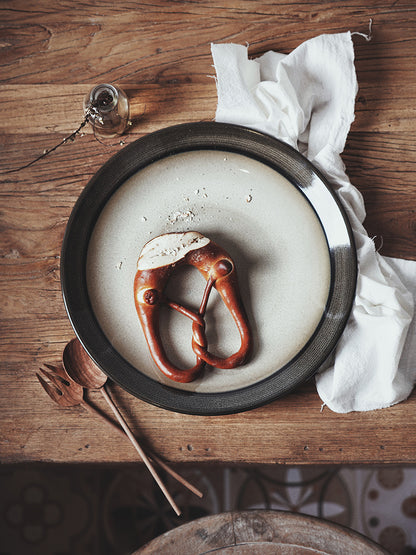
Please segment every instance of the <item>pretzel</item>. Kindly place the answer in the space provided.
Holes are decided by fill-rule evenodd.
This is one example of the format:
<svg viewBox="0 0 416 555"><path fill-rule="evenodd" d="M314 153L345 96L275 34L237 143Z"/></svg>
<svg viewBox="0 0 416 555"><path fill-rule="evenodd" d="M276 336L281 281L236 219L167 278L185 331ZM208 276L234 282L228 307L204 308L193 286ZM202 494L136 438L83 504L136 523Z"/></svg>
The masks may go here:
<svg viewBox="0 0 416 555"><path fill-rule="evenodd" d="M168 378L181 383L191 382L198 376L206 364L222 369L234 368L245 363L251 352L252 346L252 335L239 290L235 265L228 253L211 240L195 231L180 233L168 233L155 238L144 246L139 256L134 283L134 294L136 310L152 357L157 366ZM208 351L208 344L205 332L205 314L210 292L214 286L217 290L236 323L241 339L240 350L226 358L215 356ZM180 369L170 362L161 341L159 323L160 309L163 304L192 319L192 348L196 356L196 364L190 369ZM207 281L198 313L189 309L166 297L165 290L169 279L177 268L183 265L190 265L196 267Z"/></svg>

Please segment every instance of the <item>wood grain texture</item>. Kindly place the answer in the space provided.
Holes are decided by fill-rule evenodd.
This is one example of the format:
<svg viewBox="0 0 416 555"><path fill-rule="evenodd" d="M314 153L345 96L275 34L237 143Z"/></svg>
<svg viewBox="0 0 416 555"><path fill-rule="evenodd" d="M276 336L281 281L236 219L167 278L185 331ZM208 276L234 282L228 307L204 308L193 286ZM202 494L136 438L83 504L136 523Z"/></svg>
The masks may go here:
<svg viewBox="0 0 416 555"><path fill-rule="evenodd" d="M0 124L0 232L0 365L0 461L112 462L137 461L132 445L107 431L104 424L79 407L66 410L52 404L36 380L35 371L43 362L56 363L73 332L61 297L59 267L62 238L72 207L91 176L113 154L138 137L172 124L215 119L216 91L210 48L211 42L249 43L249 54L254 57L272 49L286 53L314 35L352 30L367 34L369 19L373 20L372 41L354 36L359 90L356 103L356 115L343 156L351 180L364 196L367 210L366 227L383 254L416 259L416 139L416 6L414 1L358 0L341 2L230 1L93 1L7 0L0 3L0 89L2 109ZM308 463L416 462L416 394L395 407L369 413L338 415L323 409L312 382L285 398L244 414L221 417L196 417L168 412L145 404L113 385L113 396L136 436L173 462ZM9 172L33 160L77 128L82 119L82 99L92 86L105 81L119 83L128 91L137 120L130 133L119 140L96 141L87 126L82 134L25 170ZM111 417L99 396L91 393L92 401Z"/></svg>
<svg viewBox="0 0 416 555"><path fill-rule="evenodd" d="M231 512L200 518L161 535L137 551L132 555L149 555L183 553L191 553L195 555L205 555L216 552L226 555L320 555L339 553L350 555L361 553L368 555L387 555L387 551L371 541L340 526L316 518L277 511L266 511Z"/></svg>

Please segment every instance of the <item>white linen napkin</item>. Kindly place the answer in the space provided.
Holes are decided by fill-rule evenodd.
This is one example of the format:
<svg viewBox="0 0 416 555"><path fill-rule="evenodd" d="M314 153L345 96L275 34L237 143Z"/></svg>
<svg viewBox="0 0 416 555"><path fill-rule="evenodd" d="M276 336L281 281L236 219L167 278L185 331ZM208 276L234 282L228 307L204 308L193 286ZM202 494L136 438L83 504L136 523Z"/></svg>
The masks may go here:
<svg viewBox="0 0 416 555"><path fill-rule="evenodd" d="M254 60L249 60L246 46L231 44L212 44L211 49L215 68L218 98L215 121L239 124L264 132L284 141L300 151L325 175L340 198L351 222L357 249L359 268L356 295L351 315L344 332L327 367L316 375L317 391L323 402L334 412L364 411L383 408L402 401L410 394L416 381L416 325L412 321L416 292L416 262L387 258L379 254L364 228L365 209L362 196L347 177L341 156L354 114L355 98L358 90L354 62L354 51L351 32L319 36L305 42L287 55L271 51Z"/></svg>

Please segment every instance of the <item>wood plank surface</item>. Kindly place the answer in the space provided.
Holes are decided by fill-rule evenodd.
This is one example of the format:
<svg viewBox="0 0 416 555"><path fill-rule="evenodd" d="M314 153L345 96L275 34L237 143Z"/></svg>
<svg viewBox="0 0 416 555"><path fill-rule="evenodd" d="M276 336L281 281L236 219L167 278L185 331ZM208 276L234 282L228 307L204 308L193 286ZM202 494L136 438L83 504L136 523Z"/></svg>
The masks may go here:
<svg viewBox="0 0 416 555"><path fill-rule="evenodd" d="M133 447L80 407L63 409L52 403L41 388L34 373L43 362L58 363L65 343L74 335L61 296L59 267L61 243L71 208L90 178L109 157L140 136L174 124L215 119L216 89L209 44L231 42L249 45L249 54L254 57L271 49L286 53L315 35L351 30L366 34L372 19L372 39L354 35L359 90L356 103L356 115L343 156L350 179L364 196L367 210L366 228L384 255L416 259L416 130L416 5L414 1L358 0L339 2L241 0L192 1L166 0L152 1L4 0L0 4L0 87L2 114L0 121L0 221L1 229L0 244L0 461L5 462L45 461L68 462L117 462L138 460ZM339 415L323 409L312 381L278 402L241 414L216 417L199 417L172 413L144 403L112 385L113 396L137 437L152 446L160 454L173 462L316 463L416 462L416 394L397 406L378 411ZM78 127L82 119L82 99L92 86L102 82L117 82L128 92L136 119L130 133L119 140L96 141L88 125L78 137L24 170L13 171L50 149ZM91 401L111 417L99 394L91 393Z"/></svg>

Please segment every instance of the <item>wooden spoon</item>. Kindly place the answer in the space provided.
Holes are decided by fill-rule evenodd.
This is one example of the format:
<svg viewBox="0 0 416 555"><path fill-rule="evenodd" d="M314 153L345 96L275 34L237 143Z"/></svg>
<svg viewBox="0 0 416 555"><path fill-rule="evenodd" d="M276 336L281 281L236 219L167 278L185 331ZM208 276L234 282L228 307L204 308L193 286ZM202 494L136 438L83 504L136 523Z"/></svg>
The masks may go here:
<svg viewBox="0 0 416 555"><path fill-rule="evenodd" d="M123 429L165 496L178 516L182 513L181 512L160 478L156 472L147 456L139 444L119 411L111 399L104 387L107 381L107 377L90 357L83 347L78 339L74 338L66 346L63 353L63 365L65 370L72 380L87 389L92 389L99 390L112 410Z"/></svg>

